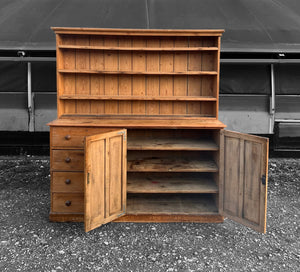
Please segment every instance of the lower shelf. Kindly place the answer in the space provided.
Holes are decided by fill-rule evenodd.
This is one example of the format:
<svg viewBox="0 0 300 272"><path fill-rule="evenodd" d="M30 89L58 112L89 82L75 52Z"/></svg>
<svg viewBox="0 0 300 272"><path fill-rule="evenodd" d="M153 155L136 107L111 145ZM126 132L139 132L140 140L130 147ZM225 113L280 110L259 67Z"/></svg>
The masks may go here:
<svg viewBox="0 0 300 272"><path fill-rule="evenodd" d="M218 213L218 209L213 194L128 194L127 199L127 204L126 215L115 220L115 222L203 222L201 223L210 222L223 222L223 217ZM49 217L52 222L84 222L84 214L77 212L51 212Z"/></svg>
<svg viewBox="0 0 300 272"><path fill-rule="evenodd" d="M218 209L215 202L214 198L209 194L129 194L127 197L127 207L126 214L130 215L131 214L150 214L155 215L159 214L172 215L190 215L213 214L218 214Z"/></svg>

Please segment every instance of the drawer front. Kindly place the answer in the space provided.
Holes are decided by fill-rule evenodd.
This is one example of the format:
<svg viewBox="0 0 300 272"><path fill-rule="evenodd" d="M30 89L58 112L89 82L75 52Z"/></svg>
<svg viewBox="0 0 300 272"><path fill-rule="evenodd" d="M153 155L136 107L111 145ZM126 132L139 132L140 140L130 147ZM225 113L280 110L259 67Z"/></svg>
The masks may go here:
<svg viewBox="0 0 300 272"><path fill-rule="evenodd" d="M82 193L53 193L52 196L52 212L63 213L83 213L84 211L84 194Z"/></svg>
<svg viewBox="0 0 300 272"><path fill-rule="evenodd" d="M83 193L84 189L84 173L74 172L52 172L51 176L52 184L52 192L78 192Z"/></svg>
<svg viewBox="0 0 300 272"><path fill-rule="evenodd" d="M51 127L51 141L52 147L72 147L83 148L84 144L84 140L85 136L87 136L108 132L114 130L110 128L98 128L76 127Z"/></svg>
<svg viewBox="0 0 300 272"><path fill-rule="evenodd" d="M56 170L75 171L83 171L84 169L84 151L82 150L52 150L52 159L51 170Z"/></svg>

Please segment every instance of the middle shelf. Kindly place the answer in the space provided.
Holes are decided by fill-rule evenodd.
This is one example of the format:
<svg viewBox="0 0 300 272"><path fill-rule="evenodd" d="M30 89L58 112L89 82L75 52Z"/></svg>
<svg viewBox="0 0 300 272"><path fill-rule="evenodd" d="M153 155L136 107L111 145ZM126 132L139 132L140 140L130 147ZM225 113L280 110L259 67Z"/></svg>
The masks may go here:
<svg viewBox="0 0 300 272"><path fill-rule="evenodd" d="M132 159L129 154L127 164L127 171L130 172L218 172L218 168L215 162L211 158L211 160L187 158L181 158L171 157L167 158L157 157L148 157Z"/></svg>

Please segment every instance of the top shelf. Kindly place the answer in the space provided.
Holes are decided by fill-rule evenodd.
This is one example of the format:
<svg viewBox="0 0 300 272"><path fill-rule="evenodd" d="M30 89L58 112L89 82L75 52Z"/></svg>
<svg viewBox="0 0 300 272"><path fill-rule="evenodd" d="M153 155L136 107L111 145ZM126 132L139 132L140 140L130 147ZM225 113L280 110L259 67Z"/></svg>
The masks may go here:
<svg viewBox="0 0 300 272"><path fill-rule="evenodd" d="M218 47L118 47L98 46L90 46L70 45L59 45L58 48L61 49L70 49L91 50L99 50L118 51L218 51Z"/></svg>

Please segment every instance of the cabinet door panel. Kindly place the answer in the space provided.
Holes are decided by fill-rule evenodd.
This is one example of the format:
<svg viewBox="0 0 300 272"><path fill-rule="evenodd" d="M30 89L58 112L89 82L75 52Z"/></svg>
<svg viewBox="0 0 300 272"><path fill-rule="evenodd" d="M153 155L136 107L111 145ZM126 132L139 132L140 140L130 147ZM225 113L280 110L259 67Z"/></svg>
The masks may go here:
<svg viewBox="0 0 300 272"><path fill-rule="evenodd" d="M220 213L255 230L262 232L266 232L267 186L268 152L268 139L266 138L239 133L223 130L221 132L220 147L221 152L220 175L220 192L219 203Z"/></svg>
<svg viewBox="0 0 300 272"><path fill-rule="evenodd" d="M102 134L86 137L85 150L85 181L84 185L85 189L85 230L89 231L101 225L112 221L125 213L126 201L126 144L126 130L119 130L117 131Z"/></svg>

